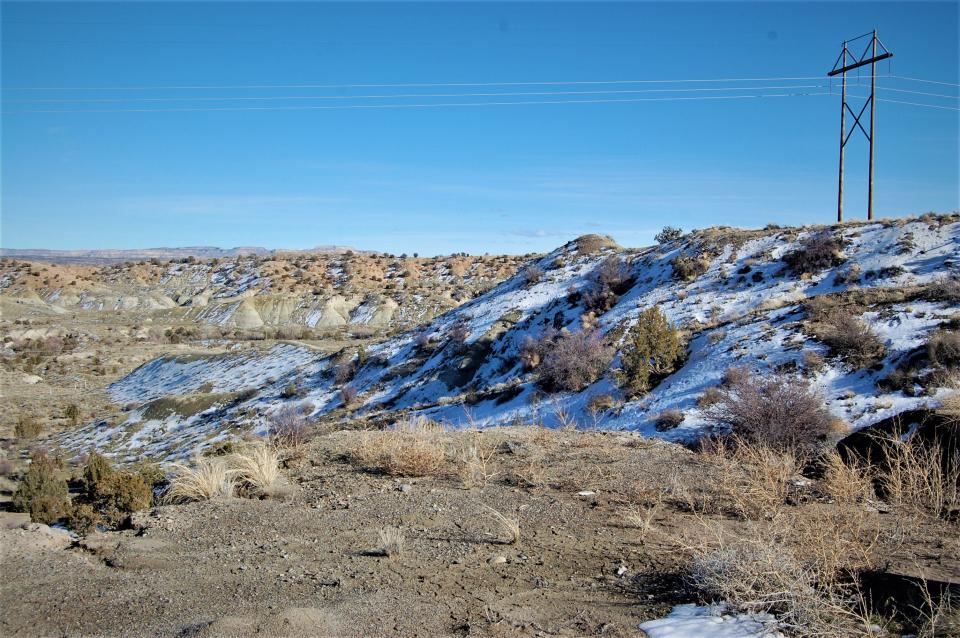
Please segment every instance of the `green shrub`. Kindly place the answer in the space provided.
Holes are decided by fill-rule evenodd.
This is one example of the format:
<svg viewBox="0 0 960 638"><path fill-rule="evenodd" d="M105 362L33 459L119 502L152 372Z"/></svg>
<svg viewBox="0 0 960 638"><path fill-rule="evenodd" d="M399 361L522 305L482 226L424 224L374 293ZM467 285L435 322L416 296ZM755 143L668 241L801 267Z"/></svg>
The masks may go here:
<svg viewBox="0 0 960 638"><path fill-rule="evenodd" d="M102 518L91 505L84 503L79 503L72 506L67 514L66 521L66 526L79 535L84 536L95 530L97 525L102 522Z"/></svg>
<svg viewBox="0 0 960 638"><path fill-rule="evenodd" d="M18 419L15 428L15 437L23 439L34 439L42 433L43 427L38 421L29 416L21 415Z"/></svg>
<svg viewBox="0 0 960 638"><path fill-rule="evenodd" d="M114 472L112 465L109 460L93 450L89 453L88 458L83 470L83 476L84 490L87 497L92 499L96 491L96 486L105 478Z"/></svg>
<svg viewBox="0 0 960 638"><path fill-rule="evenodd" d="M631 327L626 346L622 352L621 359L622 365L620 375L621 384L630 395L634 396L646 393L652 388L655 381L673 372L684 353L685 345L679 331L672 325L658 308L652 307L641 313L635 326Z"/></svg>
<svg viewBox="0 0 960 638"><path fill-rule="evenodd" d="M670 226L665 226L655 237L655 241L660 244L666 243L680 239L683 235L682 229Z"/></svg>
<svg viewBox="0 0 960 638"><path fill-rule="evenodd" d="M153 493L139 473L128 471L116 471L105 476L96 485L92 500L93 507L102 514L111 525L119 525L130 513L149 507L152 502Z"/></svg>
<svg viewBox="0 0 960 638"><path fill-rule="evenodd" d="M13 506L17 511L28 512L32 520L36 522L50 524L55 522L67 514L70 504L67 484L61 474L62 464L58 459L54 459L41 450L32 454L29 469L13 497Z"/></svg>
<svg viewBox="0 0 960 638"><path fill-rule="evenodd" d="M295 383L291 381L285 386L281 392L281 397L286 399L295 398L298 394L298 389Z"/></svg>

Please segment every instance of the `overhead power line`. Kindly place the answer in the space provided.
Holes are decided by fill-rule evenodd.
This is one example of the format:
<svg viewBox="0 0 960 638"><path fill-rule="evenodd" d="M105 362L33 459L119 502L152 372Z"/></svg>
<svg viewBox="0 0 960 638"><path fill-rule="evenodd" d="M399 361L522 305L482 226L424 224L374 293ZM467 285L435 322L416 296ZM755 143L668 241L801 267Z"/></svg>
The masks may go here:
<svg viewBox="0 0 960 638"><path fill-rule="evenodd" d="M499 82L414 83L373 83L351 84L271 84L148 86L42 87L4 87L4 90L35 91L115 91L180 90L235 90L258 89L341 89L368 88L425 88L448 87L537 86L592 85L700 83L796 81L823 80L819 76L805 77L726 78L698 79L652 79L630 80L588 80L554 81Z"/></svg>
<svg viewBox="0 0 960 638"><path fill-rule="evenodd" d="M332 100L461 97L546 96L621 94L710 92L731 91L744 91L829 88L826 84L814 85L786 85L743 87L724 87L653 89L614 89L590 91L477 92L436 93L379 94L375 95L325 95L303 96L211 96L191 97L187 96L138 98L35 98L4 100L9 103L136 103L159 102L208 101L260 101L283 100Z"/></svg>
<svg viewBox="0 0 960 638"><path fill-rule="evenodd" d="M254 111L338 110L357 109L397 109L420 108L488 106L519 106L553 104L581 104L626 103L670 101L733 100L806 96L830 95L830 92L811 92L809 93L789 93L771 94L671 97L571 100L502 101L399 104L306 105L290 106L254 106L143 108L97 109L32 109L4 111L5 114L24 113L89 113L156 112Z"/></svg>
<svg viewBox="0 0 960 638"><path fill-rule="evenodd" d="M944 85L951 86L960 87L960 83L948 82L944 81L923 79L894 75L888 75L887 77L904 80L925 83Z"/></svg>

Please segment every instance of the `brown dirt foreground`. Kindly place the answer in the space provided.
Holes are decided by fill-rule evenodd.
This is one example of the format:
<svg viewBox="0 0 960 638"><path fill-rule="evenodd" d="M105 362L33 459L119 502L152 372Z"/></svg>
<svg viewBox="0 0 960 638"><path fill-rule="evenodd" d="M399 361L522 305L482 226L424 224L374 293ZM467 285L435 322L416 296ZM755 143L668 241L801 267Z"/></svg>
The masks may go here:
<svg viewBox="0 0 960 638"><path fill-rule="evenodd" d="M44 530L0 529L3 574L0 596L0 635L7 636L485 636L642 636L638 623L664 615L674 604L698 600L683 579L687 557L677 547L695 545L701 518L667 506L654 508L650 530L626 522L625 510L641 501L644 490L659 490L677 480L695 483L700 472L697 455L681 447L625 434L558 432L519 427L457 437L491 453L485 470L473 474L475 485L466 489L462 474L402 480L363 471L347 463L347 453L361 440L362 432L340 431L314 439L307 457L288 474L294 489L282 500L231 500L158 507L136 514L132 529L98 534L70 545ZM942 531L930 530L930 548L909 550L939 567L957 568L956 547L944 548ZM377 553L379 529L402 526L405 542L404 552L391 558ZM488 507L520 519L520 541L510 544ZM896 517L872 512L881 527L896 524ZM737 520L715 516L717 524L736 526Z"/></svg>

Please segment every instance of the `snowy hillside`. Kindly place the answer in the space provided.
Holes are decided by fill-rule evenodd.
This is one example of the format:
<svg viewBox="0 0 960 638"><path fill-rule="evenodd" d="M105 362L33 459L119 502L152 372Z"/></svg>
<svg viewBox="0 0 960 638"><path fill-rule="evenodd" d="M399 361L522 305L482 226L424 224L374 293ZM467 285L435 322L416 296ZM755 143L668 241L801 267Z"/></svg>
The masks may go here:
<svg viewBox="0 0 960 638"><path fill-rule="evenodd" d="M62 442L77 449L92 442L119 455L181 455L237 432L265 432L269 415L288 402L304 403L313 417L383 416L412 411L449 424L574 423L584 427L631 430L675 440L695 438L706 424L697 403L704 391L719 384L727 368L744 366L762 373L777 371L802 376L822 394L834 416L856 430L910 409L936 404L944 389L908 381L893 385L884 381L923 351L932 332L945 327L956 330L960 306L953 287L960 276L960 217L952 215L814 229L776 228L762 230L706 229L658 246L628 251L593 235L581 238L536 261L536 276L523 272L424 326L369 348L362 363L346 382L342 357L337 361L294 346L280 345L267 352L154 360L113 385L110 392L118 403L134 404L127 422L116 425L93 424L67 435ZM537 370L525 370L520 355L528 338L539 339L549 328L576 331L589 327L618 349L642 310L656 305L687 337L688 356L682 366L644 396L628 400L618 387L614 371L620 364L619 353L599 380L576 392L546 392L537 381ZM806 302L815 297L852 308L886 346L879 360L862 369L848 363L810 334ZM597 271L611 255L622 261L627 279L608 310L585 316L585 300L596 283ZM826 231L843 247L835 265L800 275L784 261ZM211 407L185 415L176 411L157 418L147 402L189 393L213 396ZM654 418L665 410L680 410L684 418L676 428L659 432ZM358 394L348 411L343 408L340 389L347 382ZM678 276L682 264L697 263L693 272ZM283 397L292 382L299 395Z"/></svg>

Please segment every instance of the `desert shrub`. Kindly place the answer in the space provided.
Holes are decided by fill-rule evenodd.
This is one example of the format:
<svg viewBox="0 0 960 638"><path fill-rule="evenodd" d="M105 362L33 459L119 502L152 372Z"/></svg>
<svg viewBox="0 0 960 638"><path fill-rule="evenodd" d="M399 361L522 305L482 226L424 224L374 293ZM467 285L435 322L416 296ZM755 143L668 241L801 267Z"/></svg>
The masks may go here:
<svg viewBox="0 0 960 638"><path fill-rule="evenodd" d="M418 349L422 351L427 351L431 349L432 345L432 340L430 334L426 332L421 332L417 334L415 340L415 344Z"/></svg>
<svg viewBox="0 0 960 638"><path fill-rule="evenodd" d="M752 373L747 367L741 366L734 366L725 370L721 378L721 387L728 388L738 384L750 378Z"/></svg>
<svg viewBox="0 0 960 638"><path fill-rule="evenodd" d="M619 257L609 256L601 262L592 275L592 283L583 295L584 304L586 309L600 315L612 308L619 300L619 296L626 291L631 283L627 266Z"/></svg>
<svg viewBox="0 0 960 638"><path fill-rule="evenodd" d="M813 306L808 307L812 315L809 329L815 336L829 347L832 353L840 357L848 364L858 369L868 367L876 363L886 355L886 347L872 328L848 309L843 307L829 307L821 310Z"/></svg>
<svg viewBox="0 0 960 638"><path fill-rule="evenodd" d="M277 410L269 416L269 423L268 436L276 446L291 449L296 449L305 445L309 438L309 429L306 416L302 406L286 405Z"/></svg>
<svg viewBox="0 0 960 638"><path fill-rule="evenodd" d="M283 389L280 394L281 398L288 399L294 398L298 396L298 389L296 385L293 381L290 381Z"/></svg>
<svg viewBox="0 0 960 638"><path fill-rule="evenodd" d="M927 344L928 355L932 363L939 366L946 367L960 367L960 331L939 330L932 334Z"/></svg>
<svg viewBox="0 0 960 638"><path fill-rule="evenodd" d="M526 336L519 349L519 357L524 370L531 371L536 369L540 363L542 354L539 342L530 336Z"/></svg>
<svg viewBox="0 0 960 638"><path fill-rule="evenodd" d="M660 232L656 234L654 239L657 243L662 244L680 239L683 235L682 229L670 226L665 226Z"/></svg>
<svg viewBox="0 0 960 638"><path fill-rule="evenodd" d="M457 320L451 327L448 333L449 342L452 344L456 351L463 352L466 348L466 342L470 335L469 324L464 320Z"/></svg>
<svg viewBox="0 0 960 638"><path fill-rule="evenodd" d="M532 285L538 283L543 278L544 274L543 270L539 266L532 264L522 270L522 275L525 283L528 285Z"/></svg>
<svg viewBox="0 0 960 638"><path fill-rule="evenodd" d="M66 526L80 536L84 536L96 530L97 525L101 524L103 519L91 505L86 503L75 503L70 507L66 517Z"/></svg>
<svg viewBox="0 0 960 638"><path fill-rule="evenodd" d="M619 374L621 384L631 396L647 393L659 379L673 372L678 361L682 358L685 347L679 331L669 322L664 314L657 307L652 307L640 313L636 324L631 328L621 356L621 370Z"/></svg>
<svg viewBox="0 0 960 638"><path fill-rule="evenodd" d="M92 499L95 495L98 483L114 472L112 465L109 460L94 450L90 451L83 469L82 475L85 493L88 498Z"/></svg>
<svg viewBox="0 0 960 638"><path fill-rule="evenodd" d="M604 393L592 395L587 404L588 410L592 413L598 413L610 410L616 407L617 403L613 396L609 394Z"/></svg>
<svg viewBox="0 0 960 638"><path fill-rule="evenodd" d="M164 500L169 503L182 503L232 497L236 488L235 472L229 468L223 457L197 459L192 466L178 463L172 465L173 473L168 487L164 495Z"/></svg>
<svg viewBox="0 0 960 638"><path fill-rule="evenodd" d="M842 240L825 231L810 236L801 242L797 249L784 255L783 260L794 274L816 273L828 268L838 266L844 262Z"/></svg>
<svg viewBox="0 0 960 638"><path fill-rule="evenodd" d="M79 423L80 419L80 412L79 407L75 404L69 404L65 410L64 415L71 425L75 426Z"/></svg>
<svg viewBox="0 0 960 638"><path fill-rule="evenodd" d="M352 360L347 360L335 366L334 371L334 379L337 384L342 385L348 383L355 377L357 370L356 362Z"/></svg>
<svg viewBox="0 0 960 638"><path fill-rule="evenodd" d="M692 281L706 272L709 268L710 263L706 256L702 255L679 255L671 261L674 276L681 281Z"/></svg>
<svg viewBox="0 0 960 638"><path fill-rule="evenodd" d="M612 348L603 343L602 337L596 332L579 331L581 332L560 332L547 335L540 342L542 357L540 368L540 381L546 388L563 391L580 391L600 378L608 367L613 355Z"/></svg>
<svg viewBox="0 0 960 638"><path fill-rule="evenodd" d="M360 442L350 453L350 458L353 463L367 469L381 472L391 476L426 476L440 474L446 467L447 461L445 449L437 436L443 432L439 425L425 419L419 419L399 423L392 429L371 433L365 433Z"/></svg>
<svg viewBox="0 0 960 638"><path fill-rule="evenodd" d="M830 431L833 418L825 406L822 398L816 394L804 380L795 377L775 375L760 377L752 375L732 383L722 390L719 401L704 411L704 416L716 425L729 428L734 434L750 442L760 442L773 448L806 451L816 448Z"/></svg>
<svg viewBox="0 0 960 638"><path fill-rule="evenodd" d="M804 368L809 371L815 373L822 369L825 363L823 357L815 351L811 350L804 350L802 358Z"/></svg>
<svg viewBox="0 0 960 638"><path fill-rule="evenodd" d="M24 415L18 417L14 430L14 433L17 438L26 439L33 439L39 436L43 432L43 427L41 423L32 417Z"/></svg>
<svg viewBox="0 0 960 638"><path fill-rule="evenodd" d="M348 384L341 387L339 392L342 406L349 408L357 398L358 392L355 386Z"/></svg>
<svg viewBox="0 0 960 638"><path fill-rule="evenodd" d="M701 395L698 399L697 404L698 408L704 409L719 402L722 395L720 389L716 387L708 387Z"/></svg>
<svg viewBox="0 0 960 638"><path fill-rule="evenodd" d="M68 513L70 502L67 484L61 474L62 466L58 459L52 458L43 451L36 451L31 456L31 462L26 474L13 496L13 506L16 511L29 512L32 521L49 524L54 523Z"/></svg>
<svg viewBox="0 0 960 638"><path fill-rule="evenodd" d="M658 414L655 420L655 426L658 431L665 431L673 429L679 426L684 420L685 416L681 411L673 409L675 410L666 410Z"/></svg>
<svg viewBox="0 0 960 638"><path fill-rule="evenodd" d="M94 508L101 513L107 521L113 525L118 525L132 513L150 506L152 502L152 491L139 473L125 470L111 472L100 479L95 485L91 500Z"/></svg>

